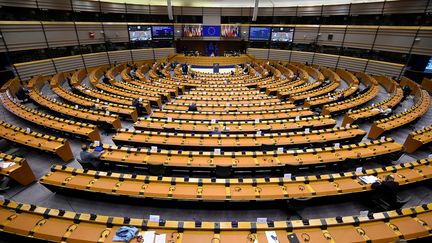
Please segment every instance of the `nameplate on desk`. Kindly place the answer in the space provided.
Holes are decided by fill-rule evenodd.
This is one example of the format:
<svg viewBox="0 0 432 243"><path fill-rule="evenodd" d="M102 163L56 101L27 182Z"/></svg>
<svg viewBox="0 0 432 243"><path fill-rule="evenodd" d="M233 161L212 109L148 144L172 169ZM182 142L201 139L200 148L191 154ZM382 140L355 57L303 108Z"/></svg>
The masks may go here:
<svg viewBox="0 0 432 243"><path fill-rule="evenodd" d="M337 148L340 148L341 146L341 144L340 143L336 143L333 145Z"/></svg>
<svg viewBox="0 0 432 243"><path fill-rule="evenodd" d="M278 153L283 153L284 152L284 148L282 147L278 147L277 150Z"/></svg>
<svg viewBox="0 0 432 243"><path fill-rule="evenodd" d="M151 146L151 152L157 152L158 148L157 146Z"/></svg>
<svg viewBox="0 0 432 243"><path fill-rule="evenodd" d="M260 130L256 132L257 137L258 136L261 136L262 134L262 130L261 132Z"/></svg>
<svg viewBox="0 0 432 243"><path fill-rule="evenodd" d="M268 223L267 222L267 218L257 218L257 223L264 224Z"/></svg>
<svg viewBox="0 0 432 243"><path fill-rule="evenodd" d="M310 128L305 128L305 132L308 133L310 132Z"/></svg>
<svg viewBox="0 0 432 243"><path fill-rule="evenodd" d="M292 177L292 174L290 173L285 173L284 176L284 178L289 179L293 178Z"/></svg>
<svg viewBox="0 0 432 243"><path fill-rule="evenodd" d="M363 167L357 167L355 171L356 172L361 173L363 169Z"/></svg>
<svg viewBox="0 0 432 243"><path fill-rule="evenodd" d="M172 117L167 117L167 121L170 122L172 122L173 118L172 120Z"/></svg>
<svg viewBox="0 0 432 243"><path fill-rule="evenodd" d="M260 119L256 118L255 121L255 123L259 123L260 121Z"/></svg>
<svg viewBox="0 0 432 243"><path fill-rule="evenodd" d="M220 155L221 153L221 149L214 149L214 154L216 155Z"/></svg>
<svg viewBox="0 0 432 243"><path fill-rule="evenodd" d="M96 140L95 142L94 140L94 146L100 146L100 141Z"/></svg>
<svg viewBox="0 0 432 243"><path fill-rule="evenodd" d="M211 123L217 123L217 120L215 119L211 119Z"/></svg>
<svg viewBox="0 0 432 243"><path fill-rule="evenodd" d="M296 121L300 120L300 116L296 116L295 119Z"/></svg>
<svg viewBox="0 0 432 243"><path fill-rule="evenodd" d="M160 220L160 215L150 215L149 218L149 222L157 222L157 224Z"/></svg>

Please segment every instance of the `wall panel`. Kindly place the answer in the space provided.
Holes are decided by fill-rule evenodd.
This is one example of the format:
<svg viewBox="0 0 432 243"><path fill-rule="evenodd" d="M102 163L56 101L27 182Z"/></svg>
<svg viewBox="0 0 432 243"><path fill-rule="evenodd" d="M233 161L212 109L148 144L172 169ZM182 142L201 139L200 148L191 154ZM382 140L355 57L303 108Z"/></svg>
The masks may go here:
<svg viewBox="0 0 432 243"><path fill-rule="evenodd" d="M426 55L432 56L432 28L430 27L421 27L421 28L417 36L418 40L414 42L413 50L411 51L415 54Z"/></svg>
<svg viewBox="0 0 432 243"><path fill-rule="evenodd" d="M323 8L323 16L338 15L348 15L349 13L349 8L350 8L349 4L346 4L342 5L325 5Z"/></svg>
<svg viewBox="0 0 432 243"><path fill-rule="evenodd" d="M33 8L37 8L36 0L17 1L15 1L17 0L0 0L0 4L1 6L16 7Z"/></svg>
<svg viewBox="0 0 432 243"><path fill-rule="evenodd" d="M270 52L269 59L271 60L290 61L291 51L287 50L279 50L271 49Z"/></svg>
<svg viewBox="0 0 432 243"><path fill-rule="evenodd" d="M106 36L106 39L112 42L129 42L129 39L127 25L126 23L104 23L104 28Z"/></svg>
<svg viewBox="0 0 432 243"><path fill-rule="evenodd" d="M71 1L69 0L37 0L37 1L39 8L44 9L63 10L71 10ZM22 2L24 1L19 1Z"/></svg>
<svg viewBox="0 0 432 243"><path fill-rule="evenodd" d="M128 4L127 3L126 8L127 13L136 14L149 14L149 5L144 5L132 4Z"/></svg>
<svg viewBox="0 0 432 243"><path fill-rule="evenodd" d="M297 16L319 16L321 15L322 7L323 6L299 6L297 12Z"/></svg>
<svg viewBox="0 0 432 243"><path fill-rule="evenodd" d="M158 6L150 5L150 12L149 12L150 14L159 15L168 15L168 11L166 6Z"/></svg>
<svg viewBox="0 0 432 243"><path fill-rule="evenodd" d="M154 58L153 53L153 49L134 49L136 50L132 50L132 54L133 58L134 61L147 60L153 60Z"/></svg>
<svg viewBox="0 0 432 243"><path fill-rule="evenodd" d="M321 34L318 39L318 44L322 45L335 46L341 46L342 44L343 39L345 30L344 26L327 26L325 27L321 27L319 33ZM329 38L330 35L332 35L332 39L330 41Z"/></svg>
<svg viewBox="0 0 432 243"><path fill-rule="evenodd" d="M347 47L356 48L367 49L371 49L376 31L376 27L372 27L348 26L345 38L344 44L343 46Z"/></svg>
<svg viewBox="0 0 432 243"><path fill-rule="evenodd" d="M253 55L256 59L268 59L269 51L269 49L250 48L247 49L247 54Z"/></svg>
<svg viewBox="0 0 432 243"><path fill-rule="evenodd" d="M333 68L336 67L339 57L338 55L332 55L319 53L315 53L313 64L316 64L321 66Z"/></svg>
<svg viewBox="0 0 432 243"><path fill-rule="evenodd" d="M403 69L404 65L392 63L370 60L367 66L366 72L367 74L382 75L393 77L398 77Z"/></svg>
<svg viewBox="0 0 432 243"><path fill-rule="evenodd" d="M182 15L186 15L199 16L203 15L203 8L193 7L182 7Z"/></svg>
<svg viewBox="0 0 432 243"><path fill-rule="evenodd" d="M274 11L274 16L296 16L296 7L282 7L278 8L275 8Z"/></svg>
<svg viewBox="0 0 432 243"><path fill-rule="evenodd" d="M77 29L80 42L82 45L87 44L91 44L104 43L104 39L102 26L101 23L96 23L92 22L92 23L77 22L76 25L77 25ZM89 36L89 32L94 32L94 38L90 38Z"/></svg>
<svg viewBox="0 0 432 243"><path fill-rule="evenodd" d="M365 68L367 61L367 59L355 58L343 56L340 56L338 66L338 68L343 68L348 70L351 71L359 72L359 71L363 72Z"/></svg>
<svg viewBox="0 0 432 243"><path fill-rule="evenodd" d="M111 63L117 62L118 63L131 62L132 60L131 54L130 50L123 50L121 51L114 51L108 52L108 53Z"/></svg>
<svg viewBox="0 0 432 243"><path fill-rule="evenodd" d="M168 57L170 55L175 54L175 49L173 48L155 48L154 51L154 59L164 59Z"/></svg>
<svg viewBox="0 0 432 243"><path fill-rule="evenodd" d="M46 31L46 36L50 47L51 47L73 46L78 45L78 43L77 38L75 30L74 25L70 23L66 24L49 22L43 22L45 31Z"/></svg>
<svg viewBox="0 0 432 243"><path fill-rule="evenodd" d="M258 12L258 16L273 16L273 8L259 8Z"/></svg>
<svg viewBox="0 0 432 243"><path fill-rule="evenodd" d="M241 16L242 14L241 8L221 8L221 16Z"/></svg>
<svg viewBox="0 0 432 243"><path fill-rule="evenodd" d="M304 63L309 62L307 63L312 63L312 61L314 53L310 52L292 51L291 58L291 62L299 62Z"/></svg>
<svg viewBox="0 0 432 243"><path fill-rule="evenodd" d="M78 0L72 0L73 8L76 11L96 12L99 12L100 10L99 2L97 1Z"/></svg>
<svg viewBox="0 0 432 243"><path fill-rule="evenodd" d="M317 37L318 31L318 25L311 25L307 26L301 25L302 26L297 26L295 27L294 40L295 43L301 43L308 44L315 41Z"/></svg>
<svg viewBox="0 0 432 243"><path fill-rule="evenodd" d="M29 62L16 64L14 65L18 72L20 76L21 80L27 80L31 78L33 76L41 75L43 76L52 75L56 73L53 63L51 59L44 59L44 60Z"/></svg>
<svg viewBox="0 0 432 243"><path fill-rule="evenodd" d="M126 13L125 6L126 8L126 5L121 3L116 3L102 2L101 0L100 5L101 3L101 9L103 13Z"/></svg>
<svg viewBox="0 0 432 243"><path fill-rule="evenodd" d="M374 50L381 50L385 51L394 52L408 53L413 42L414 38L417 28L404 28L396 27L392 28L388 27L381 27L378 32L374 47Z"/></svg>
<svg viewBox="0 0 432 243"><path fill-rule="evenodd" d="M99 53L87 54L83 55L85 62L87 67L93 67L102 65L107 64L109 63L107 53L105 52L101 52Z"/></svg>
<svg viewBox="0 0 432 243"><path fill-rule="evenodd" d="M74 56L65 57L59 58L54 58L53 60L57 69L58 72L64 71L68 71L84 68L84 64L81 56L80 55L76 55Z"/></svg>
<svg viewBox="0 0 432 243"><path fill-rule="evenodd" d="M419 13L424 12L429 1L427 0L417 0L415 1L406 0L402 1L392 1L386 2L384 9L384 14L407 13Z"/></svg>
<svg viewBox="0 0 432 243"><path fill-rule="evenodd" d="M381 14L384 4L383 2L378 2L374 3L364 3L352 4L351 7L351 15L357 16L355 15L374 14Z"/></svg>
<svg viewBox="0 0 432 243"><path fill-rule="evenodd" d="M34 49L43 49L47 47L41 23L35 21L30 22L26 22L22 24L15 24L11 21L12 22L6 21L8 22L2 22L1 27L4 39L8 47L9 51L14 51Z"/></svg>

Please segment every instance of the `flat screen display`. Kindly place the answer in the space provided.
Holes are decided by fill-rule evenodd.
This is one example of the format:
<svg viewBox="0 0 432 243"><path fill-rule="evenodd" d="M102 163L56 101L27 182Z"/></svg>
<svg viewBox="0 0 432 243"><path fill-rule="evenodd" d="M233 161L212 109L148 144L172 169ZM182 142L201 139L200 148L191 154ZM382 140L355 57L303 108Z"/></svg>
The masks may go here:
<svg viewBox="0 0 432 243"><path fill-rule="evenodd" d="M203 29L202 25L184 25L183 28L183 36L186 37L192 38L193 37L202 37L203 35Z"/></svg>
<svg viewBox="0 0 432 243"><path fill-rule="evenodd" d="M274 42L291 42L293 41L294 29L295 28L285 27L273 27L272 29L271 40Z"/></svg>
<svg viewBox="0 0 432 243"><path fill-rule="evenodd" d="M222 25L221 28L221 37L231 39L239 38L240 36L240 27L237 25Z"/></svg>
<svg viewBox="0 0 432 243"><path fill-rule="evenodd" d="M153 40L168 40L173 39L174 35L174 27L170 25L168 26L152 26L152 36Z"/></svg>
<svg viewBox="0 0 432 243"><path fill-rule="evenodd" d="M429 61L425 68L425 72L432 72L432 56L429 60Z"/></svg>
<svg viewBox="0 0 432 243"><path fill-rule="evenodd" d="M250 26L249 36L249 40L256 41L268 41L270 38L271 32L271 28L269 27L257 27L252 26L251 28Z"/></svg>
<svg viewBox="0 0 432 243"><path fill-rule="evenodd" d="M150 26L134 25L132 26L128 26L129 33L129 37L130 41L147 41L152 40L151 28Z"/></svg>
<svg viewBox="0 0 432 243"><path fill-rule="evenodd" d="M203 30L203 36L216 37L220 37L221 33L221 31L220 26L208 26L204 25Z"/></svg>

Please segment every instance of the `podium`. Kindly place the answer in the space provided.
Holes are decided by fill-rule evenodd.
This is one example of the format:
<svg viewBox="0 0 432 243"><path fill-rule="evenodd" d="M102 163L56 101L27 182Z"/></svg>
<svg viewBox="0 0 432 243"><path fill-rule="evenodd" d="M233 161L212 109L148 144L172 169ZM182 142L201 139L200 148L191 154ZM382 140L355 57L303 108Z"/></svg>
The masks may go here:
<svg viewBox="0 0 432 243"><path fill-rule="evenodd" d="M213 63L213 73L219 73L219 63Z"/></svg>

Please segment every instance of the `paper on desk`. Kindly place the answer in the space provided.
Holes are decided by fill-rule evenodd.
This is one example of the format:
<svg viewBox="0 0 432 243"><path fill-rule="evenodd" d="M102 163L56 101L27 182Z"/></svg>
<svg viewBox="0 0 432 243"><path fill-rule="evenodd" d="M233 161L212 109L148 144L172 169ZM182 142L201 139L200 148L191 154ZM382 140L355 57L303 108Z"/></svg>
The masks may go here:
<svg viewBox="0 0 432 243"><path fill-rule="evenodd" d="M5 162L1 163L1 168L7 168L11 166L14 166L16 164L13 162Z"/></svg>
<svg viewBox="0 0 432 243"><path fill-rule="evenodd" d="M166 234L159 234L161 235L156 235L155 239L155 243L165 243L166 241Z"/></svg>
<svg viewBox="0 0 432 243"><path fill-rule="evenodd" d="M144 231L143 242L146 243L153 243L154 241L155 235L155 231L146 231L145 233Z"/></svg>
<svg viewBox="0 0 432 243"><path fill-rule="evenodd" d="M373 176L362 176L360 177L359 177L361 181L367 184L371 184L375 183L378 179L377 177Z"/></svg>
<svg viewBox="0 0 432 243"><path fill-rule="evenodd" d="M265 232L266 234L267 242L270 243L279 243L278 238L277 240L277 235L275 231L267 231Z"/></svg>

